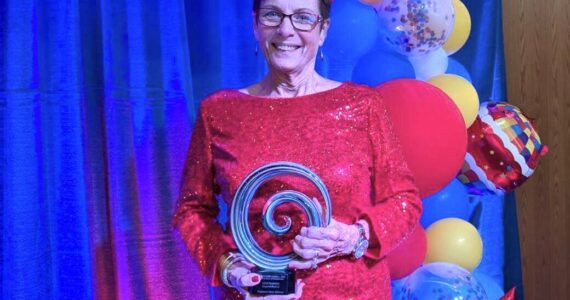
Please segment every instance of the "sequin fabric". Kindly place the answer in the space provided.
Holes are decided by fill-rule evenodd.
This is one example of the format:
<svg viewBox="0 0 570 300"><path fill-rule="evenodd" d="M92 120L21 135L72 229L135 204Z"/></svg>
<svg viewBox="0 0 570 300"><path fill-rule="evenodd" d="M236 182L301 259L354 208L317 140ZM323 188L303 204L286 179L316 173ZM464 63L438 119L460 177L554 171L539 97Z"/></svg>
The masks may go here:
<svg viewBox="0 0 570 300"><path fill-rule="evenodd" d="M185 164L181 191L174 219L174 223L191 254L198 263L202 272L211 279L214 286L221 286L217 264L219 258L225 251L236 250L229 227L225 232L216 220L219 210L216 198L222 198L230 208L233 196L242 180L252 171L261 166L276 161L290 161L305 165L321 177L328 188L332 201L332 215L336 220L350 224L365 218L371 225L370 247L362 260L354 260L348 256L334 258L321 264L316 271L296 271L296 276L306 283L302 299L391 299L390 275L384 258L412 231L421 213L421 202L411 174L403 158L380 95L371 88L348 82L328 91L292 98L269 98L246 95L236 90L222 90L207 97L202 103ZM289 241L307 221L300 209L291 204L280 206L275 217L278 223L290 215L294 225L290 233L280 237L270 235L263 229L260 217L265 200L278 191L293 189L322 200L315 187L305 180L296 177L282 176L270 180L257 191L250 210L250 228L258 244L271 253L280 254L292 251ZM230 299L240 298L231 288L218 287L217 298Z"/></svg>

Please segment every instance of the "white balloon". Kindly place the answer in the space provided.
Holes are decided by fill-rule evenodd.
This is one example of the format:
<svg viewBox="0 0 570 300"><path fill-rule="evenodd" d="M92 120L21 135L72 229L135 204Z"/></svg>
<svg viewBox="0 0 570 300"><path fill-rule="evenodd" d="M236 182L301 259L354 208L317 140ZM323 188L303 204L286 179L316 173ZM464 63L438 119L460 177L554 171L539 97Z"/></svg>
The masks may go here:
<svg viewBox="0 0 570 300"><path fill-rule="evenodd" d="M426 81L432 77L443 74L446 72L448 65L448 56L444 49L440 47L440 48L432 52L423 55L419 55L409 56L408 58L414 69L416 75L416 79Z"/></svg>

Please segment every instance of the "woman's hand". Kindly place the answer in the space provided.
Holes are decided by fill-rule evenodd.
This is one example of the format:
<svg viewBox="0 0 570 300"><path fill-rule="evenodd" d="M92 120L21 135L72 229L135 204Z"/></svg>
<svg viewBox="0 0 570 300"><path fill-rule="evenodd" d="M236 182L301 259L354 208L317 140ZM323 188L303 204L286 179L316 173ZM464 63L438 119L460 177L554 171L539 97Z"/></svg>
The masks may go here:
<svg viewBox="0 0 570 300"><path fill-rule="evenodd" d="M242 295L244 299L282 300L300 299L302 295L304 284L299 278L296 282L295 293L287 295L274 295L262 296L250 295L248 291L247 292L248 287L255 286L261 282L262 276L251 271L254 267L254 265L246 261L242 261L231 265L228 271L228 275L230 282Z"/></svg>
<svg viewBox="0 0 570 300"><path fill-rule="evenodd" d="M321 263L332 257L347 255L351 254L359 237L359 230L356 225L349 225L332 219L329 225L325 228L312 226L310 227L303 227L299 233L292 242L294 252L302 258L301 260L296 260L287 265L291 268L300 269L315 269L319 263Z"/></svg>

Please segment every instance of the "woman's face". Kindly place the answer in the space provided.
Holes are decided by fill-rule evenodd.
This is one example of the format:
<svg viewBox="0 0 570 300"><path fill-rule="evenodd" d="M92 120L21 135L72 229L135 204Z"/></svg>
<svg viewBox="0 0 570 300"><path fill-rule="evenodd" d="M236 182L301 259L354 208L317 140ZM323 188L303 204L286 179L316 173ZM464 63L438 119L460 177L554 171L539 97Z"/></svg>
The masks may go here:
<svg viewBox="0 0 570 300"><path fill-rule="evenodd" d="M319 23L310 31L303 31L296 29L293 25L290 17L285 17L280 25L276 27L269 27L262 24L254 19L254 33L259 44L270 67L281 72L290 73L302 72L308 68L314 69L316 56L319 48L324 42L330 21L326 20L323 24ZM320 0L262 0L258 17L273 10L287 15L300 12L309 13L320 16L319 6Z"/></svg>

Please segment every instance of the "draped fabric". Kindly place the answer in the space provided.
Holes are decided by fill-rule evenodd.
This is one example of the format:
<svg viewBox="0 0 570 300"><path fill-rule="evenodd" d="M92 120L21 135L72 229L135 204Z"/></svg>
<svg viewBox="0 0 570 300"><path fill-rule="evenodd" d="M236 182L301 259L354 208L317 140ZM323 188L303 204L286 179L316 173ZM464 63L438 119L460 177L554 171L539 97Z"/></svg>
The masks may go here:
<svg viewBox="0 0 570 300"><path fill-rule="evenodd" d="M209 293L204 279L196 275L194 263L173 237L170 220L195 111L192 93L192 79L184 3L180 1L45 1L17 0L2 2L0 35L2 56L1 74L2 162L2 299L144 299L207 298Z"/></svg>
<svg viewBox="0 0 570 300"><path fill-rule="evenodd" d="M206 279L199 274L194 262L172 230L171 219L178 191L181 172L198 104L204 96L218 89L244 86L260 79L267 70L262 55L255 54L250 1L152 0L127 1L123 0L0 0L0 211L1 299L208 299L210 293ZM491 99L502 100L505 96L499 0L465 1L472 15L474 28L467 46L455 56L470 72L483 100ZM503 217L495 213L490 220L502 228ZM319 68L326 75L336 78L321 61ZM501 271L502 261L490 266Z"/></svg>

